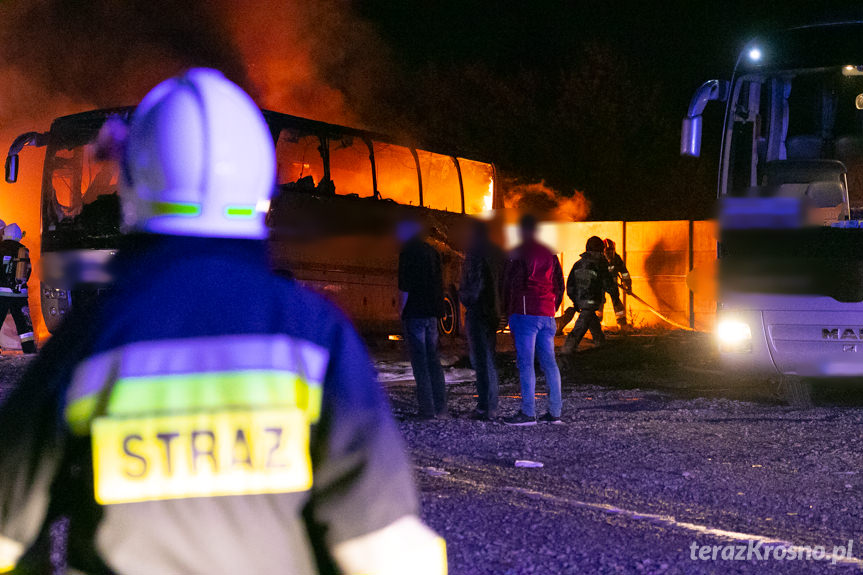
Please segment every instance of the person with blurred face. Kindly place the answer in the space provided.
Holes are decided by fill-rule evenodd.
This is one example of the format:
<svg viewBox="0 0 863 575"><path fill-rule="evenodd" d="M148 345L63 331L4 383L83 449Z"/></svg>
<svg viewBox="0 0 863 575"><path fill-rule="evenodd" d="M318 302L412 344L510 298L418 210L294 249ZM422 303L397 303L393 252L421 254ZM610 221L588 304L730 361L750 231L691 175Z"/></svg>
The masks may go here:
<svg viewBox="0 0 863 575"><path fill-rule="evenodd" d="M480 220L472 220L469 242L460 282L459 299L465 307L466 331L476 375L476 382L478 398L476 407L471 417L480 420L492 420L498 417L498 376L494 361L495 357L496 335L500 322L500 279L505 263L504 253L491 241L488 225Z"/></svg>
<svg viewBox="0 0 863 575"><path fill-rule="evenodd" d="M536 424L535 399L536 376L534 362L538 358L549 388L549 400L548 411L539 420L544 423L560 424L562 407L561 378L555 356L554 339L556 331L555 312L562 302L564 293L564 280L559 260L551 250L536 239L538 222L533 216L527 215L521 218L519 225L522 243L510 252L503 282L504 300L515 345L521 386L521 408L519 412L503 420L507 425L526 426Z"/></svg>
<svg viewBox="0 0 863 575"><path fill-rule="evenodd" d="M439 337L438 323L444 312L444 301L441 257L435 249L424 240L424 226L419 220L408 219L398 223L396 235L402 245L398 266L398 287L400 294L400 312L416 386L419 415L421 419L448 419L445 381L438 350Z"/></svg>
<svg viewBox="0 0 863 575"><path fill-rule="evenodd" d="M123 153L121 194L128 237L113 261L115 285L95 310L73 310L0 412L0 572L15 566L27 573L54 572L31 564L35 556L23 553L38 540L47 540L53 518L68 517L68 566L83 573L212 574L446 574L445 543L419 520L411 466L365 347L349 321L325 299L292 280L274 276L268 266L264 214L256 208L270 199L275 173L274 143L263 115L248 95L215 70L195 69L155 86L134 112Z"/></svg>

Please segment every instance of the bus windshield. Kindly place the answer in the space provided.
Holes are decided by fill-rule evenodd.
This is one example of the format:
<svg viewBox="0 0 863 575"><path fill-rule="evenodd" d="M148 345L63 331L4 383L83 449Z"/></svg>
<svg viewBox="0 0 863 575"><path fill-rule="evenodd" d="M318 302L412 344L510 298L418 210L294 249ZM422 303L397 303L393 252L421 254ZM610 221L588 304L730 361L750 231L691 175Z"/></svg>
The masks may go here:
<svg viewBox="0 0 863 575"><path fill-rule="evenodd" d="M820 209L835 209L835 219L848 218L840 206L848 196L852 207L863 206L863 71L854 66L847 65L811 70L782 71L744 76L735 85L726 134L727 142L723 194L739 197L799 197L811 202Z"/></svg>
<svg viewBox="0 0 863 575"><path fill-rule="evenodd" d="M106 249L115 247L121 230L121 212L118 192L119 168L116 162L99 160L96 156L95 145L87 134L79 132L68 134L52 133L46 154L42 199L43 221L43 249L50 250L85 249Z"/></svg>

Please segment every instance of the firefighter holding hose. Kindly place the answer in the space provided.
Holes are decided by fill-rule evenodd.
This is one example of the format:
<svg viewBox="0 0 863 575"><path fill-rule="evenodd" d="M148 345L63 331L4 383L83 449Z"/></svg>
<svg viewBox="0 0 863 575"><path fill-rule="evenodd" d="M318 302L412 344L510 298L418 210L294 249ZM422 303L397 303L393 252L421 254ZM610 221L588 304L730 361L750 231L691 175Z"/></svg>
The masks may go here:
<svg viewBox="0 0 863 575"><path fill-rule="evenodd" d="M610 282L607 291L610 297L618 326L622 328L627 326L626 310L620 296L620 286L627 293L631 293L632 289L632 282L631 277L622 258L616 251L616 246L614 241L607 237L604 241L604 251L608 264L608 269L610 277Z"/></svg>
<svg viewBox="0 0 863 575"><path fill-rule="evenodd" d="M0 412L0 572L18 564L17 572L38 572L26 550L45 537L54 517L68 517L69 566L87 573L340 573L361 575L446 574L445 543L419 520L411 467L363 342L343 315L320 296L269 271L262 205L270 198L275 172L274 144L262 115L247 94L214 70L195 69L155 87L141 102L130 124L122 158L122 198L129 237L113 261L116 284L97 309L70 315Z"/></svg>
<svg viewBox="0 0 863 575"><path fill-rule="evenodd" d="M21 342L22 350L25 354L33 354L37 351L32 322L29 310L27 283L31 274L31 267L29 251L21 242L24 234L18 224L13 223L3 227L2 241L0 241L0 325L5 319L7 314L11 314L13 319Z"/></svg>

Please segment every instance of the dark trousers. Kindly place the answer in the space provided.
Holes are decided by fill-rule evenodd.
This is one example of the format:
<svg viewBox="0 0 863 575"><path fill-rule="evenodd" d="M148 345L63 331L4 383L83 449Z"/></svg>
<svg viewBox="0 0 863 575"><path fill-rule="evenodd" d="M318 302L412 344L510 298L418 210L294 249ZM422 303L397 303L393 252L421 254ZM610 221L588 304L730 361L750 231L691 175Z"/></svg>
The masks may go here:
<svg viewBox="0 0 863 575"><path fill-rule="evenodd" d="M36 346L32 323L30 315L27 296L0 296L0 322L4 321L8 313L11 313L21 342L23 352L29 354L36 353Z"/></svg>
<svg viewBox="0 0 863 575"><path fill-rule="evenodd" d="M489 321L467 309L466 316L468 342L470 347L473 366L476 372L476 383L478 396L477 410L486 413L488 417L496 417L498 409L498 376L494 361L495 357L496 337L495 328L489 326Z"/></svg>
<svg viewBox="0 0 863 575"><path fill-rule="evenodd" d="M577 317L574 327L567 337L562 350L563 354L569 354L577 351L578 346L586 333L590 331L595 345L602 345L605 341L605 336L602 330L601 322L595 311L591 310L582 310Z"/></svg>
<svg viewBox="0 0 863 575"><path fill-rule="evenodd" d="M625 307L620 296L619 287L616 286L608 292L612 303L618 325L622 326L627 324Z"/></svg>
<svg viewBox="0 0 863 575"><path fill-rule="evenodd" d="M446 393L444 375L440 362L438 350L438 335L437 318L405 318L403 321L406 339L416 386L419 411L420 417L431 417L446 414Z"/></svg>

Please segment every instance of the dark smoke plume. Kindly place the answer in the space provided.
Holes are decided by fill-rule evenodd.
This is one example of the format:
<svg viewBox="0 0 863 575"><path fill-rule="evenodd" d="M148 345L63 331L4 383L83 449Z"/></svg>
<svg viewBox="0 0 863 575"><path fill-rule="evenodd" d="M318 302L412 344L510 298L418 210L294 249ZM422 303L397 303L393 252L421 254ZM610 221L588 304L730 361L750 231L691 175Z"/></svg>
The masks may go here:
<svg viewBox="0 0 863 575"><path fill-rule="evenodd" d="M373 100L388 71L386 52L371 25L355 16L349 2L339 0L289 1L195 0L184 2L161 0L20 0L0 3L0 73L4 74L0 94L0 118L5 128L22 121L45 122L58 115L91 108L135 104L154 84L191 66L216 67L247 90L264 107L333 122L360 122L353 103Z"/></svg>

